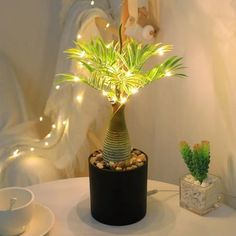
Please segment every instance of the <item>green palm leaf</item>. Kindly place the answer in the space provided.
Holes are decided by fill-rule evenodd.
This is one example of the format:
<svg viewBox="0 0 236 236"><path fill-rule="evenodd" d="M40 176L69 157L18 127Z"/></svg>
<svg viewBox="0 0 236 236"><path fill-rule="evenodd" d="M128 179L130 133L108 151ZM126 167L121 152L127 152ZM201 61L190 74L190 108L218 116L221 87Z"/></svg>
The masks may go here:
<svg viewBox="0 0 236 236"><path fill-rule="evenodd" d="M122 97L127 97L133 94L134 89L142 88L153 81L170 76L185 77L185 75L179 71L184 68L181 63L182 59L181 57L173 56L167 59L162 63L155 66L147 72L141 70L145 64L152 56L159 55L172 50L172 45L154 44L148 44L144 45L133 40L129 40L124 43L120 53L120 46L118 42L112 42L107 44L100 38L89 41L75 41L75 48L68 49L66 52L69 58L77 63L79 63L89 72L87 77L80 75L80 71L78 71L78 76L82 82L98 90L106 91L109 101L113 97L118 103ZM75 82L75 76L68 74L59 74L56 83L69 82Z"/></svg>

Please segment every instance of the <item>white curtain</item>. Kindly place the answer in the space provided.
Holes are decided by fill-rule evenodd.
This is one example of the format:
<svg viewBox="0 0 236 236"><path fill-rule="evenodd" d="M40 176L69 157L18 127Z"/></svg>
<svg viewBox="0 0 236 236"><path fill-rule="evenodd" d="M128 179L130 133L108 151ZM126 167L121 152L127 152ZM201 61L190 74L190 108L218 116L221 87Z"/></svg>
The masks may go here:
<svg viewBox="0 0 236 236"><path fill-rule="evenodd" d="M205 140L209 140L211 145L211 155L210 172L222 177L225 186L226 198L230 203L236 207L235 194L236 196L236 96L235 92L236 86L236 74L235 70L236 56L236 0L210 0L206 1L196 0L162 0L160 10L161 15L160 24L161 29L159 39L161 42L173 44L174 48L173 54L182 55L184 58L185 72L189 77L185 79L170 79L161 81L152 86L149 91L150 97L150 101L154 102L152 115L155 120L153 139L155 143L152 150L151 168L151 175L156 178L170 182L177 182L180 175L187 171L180 156L178 144L180 140L185 140L192 144Z"/></svg>

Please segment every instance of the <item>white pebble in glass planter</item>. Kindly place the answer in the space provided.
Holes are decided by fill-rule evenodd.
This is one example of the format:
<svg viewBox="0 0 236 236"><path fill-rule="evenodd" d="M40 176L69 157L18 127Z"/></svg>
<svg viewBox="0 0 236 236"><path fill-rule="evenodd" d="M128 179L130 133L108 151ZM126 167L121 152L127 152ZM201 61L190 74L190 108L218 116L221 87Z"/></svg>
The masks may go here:
<svg viewBox="0 0 236 236"><path fill-rule="evenodd" d="M208 175L208 176L201 184L200 182L195 180L195 178L190 174L188 174L183 176L180 180L180 206L184 208L200 215L204 215L213 210L219 207L221 202L222 202L223 197L222 192L222 187L221 180L219 177L212 175Z"/></svg>

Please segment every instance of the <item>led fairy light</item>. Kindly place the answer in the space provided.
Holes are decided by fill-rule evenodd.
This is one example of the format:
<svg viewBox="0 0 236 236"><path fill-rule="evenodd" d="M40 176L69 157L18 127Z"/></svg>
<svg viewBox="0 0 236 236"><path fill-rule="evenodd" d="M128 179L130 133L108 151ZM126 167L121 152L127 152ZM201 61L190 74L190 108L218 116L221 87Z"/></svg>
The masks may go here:
<svg viewBox="0 0 236 236"><path fill-rule="evenodd" d="M83 67L83 63L82 62L78 62L77 64L79 69L82 69Z"/></svg>
<svg viewBox="0 0 236 236"><path fill-rule="evenodd" d="M50 138L51 137L51 133L47 134L46 138Z"/></svg>
<svg viewBox="0 0 236 236"><path fill-rule="evenodd" d="M127 76L129 77L133 75L131 71L127 71L126 73L126 77Z"/></svg>
<svg viewBox="0 0 236 236"><path fill-rule="evenodd" d="M80 104L82 102L83 98L81 95L78 95L76 98L76 99Z"/></svg>
<svg viewBox="0 0 236 236"><path fill-rule="evenodd" d="M120 102L121 104L125 104L127 101L127 97L122 97L120 100Z"/></svg>
<svg viewBox="0 0 236 236"><path fill-rule="evenodd" d="M106 91L102 91L102 95L105 96L109 95L108 94Z"/></svg>
<svg viewBox="0 0 236 236"><path fill-rule="evenodd" d="M19 149L16 149L13 153L13 157L15 157L19 156Z"/></svg>
<svg viewBox="0 0 236 236"><path fill-rule="evenodd" d="M106 47L107 48L109 49L111 46L111 44L107 44Z"/></svg>
<svg viewBox="0 0 236 236"><path fill-rule="evenodd" d="M169 77L173 75L172 74L171 71L166 71L165 74L165 76Z"/></svg>
<svg viewBox="0 0 236 236"><path fill-rule="evenodd" d="M172 45L164 45L160 46L156 51L156 55L157 54L160 56L164 55L165 53L170 51L174 48L173 47Z"/></svg>
<svg viewBox="0 0 236 236"><path fill-rule="evenodd" d="M94 0L91 0L90 5L93 6L94 6L95 2Z"/></svg>
<svg viewBox="0 0 236 236"><path fill-rule="evenodd" d="M161 48L157 50L157 54L161 55L160 56L164 55L164 50Z"/></svg>
<svg viewBox="0 0 236 236"><path fill-rule="evenodd" d="M74 77L74 82L76 82L80 81L80 78L77 76Z"/></svg>
<svg viewBox="0 0 236 236"><path fill-rule="evenodd" d="M79 54L79 57L83 58L85 56L86 52L85 51L81 51Z"/></svg>
<svg viewBox="0 0 236 236"><path fill-rule="evenodd" d="M14 158L20 155L19 151L21 150L17 149L16 149L11 157L15 157ZM127 101L127 97L121 97L120 102L122 104L126 103ZM76 99L80 104L82 101L83 97L80 95L79 94L76 98ZM86 54L86 52L85 51L81 51L79 55L79 57L83 58ZM136 94L138 91L138 89L137 88L133 88L131 91L132 94ZM77 76L74 77L74 82L79 82L80 80L81 79ZM111 100L114 103L118 101L117 97L112 97ZM127 71L126 74L128 76L132 76L132 72L131 71ZM60 85L56 85L54 89L58 90L62 87ZM109 28L110 27L110 23L107 23L105 26L105 30ZM40 122L44 121L44 117L40 115L39 120ZM159 50L157 54L162 55L164 53L163 50ZM28 149L32 152L36 151L34 147L31 147ZM102 91L103 96L107 96L109 94L105 91ZM69 121L65 120L62 123L65 127ZM82 38L82 35L78 33L77 38L78 40ZM93 0L90 2L91 6L93 6L95 5L95 1ZM53 135L50 133L46 135L46 138L49 138ZM45 141L44 144L44 146L49 146L49 142ZM56 129L56 124L52 124L52 129ZM79 62L78 61L78 64L81 68L83 65L83 63ZM109 48L113 45L110 43L111 44L107 44L106 47ZM170 76L171 74L170 72L166 72L166 76ZM91 62L88 62L88 64L91 64Z"/></svg>
<svg viewBox="0 0 236 236"><path fill-rule="evenodd" d="M137 94L139 90L137 89L139 88L132 88L131 91L132 94Z"/></svg>

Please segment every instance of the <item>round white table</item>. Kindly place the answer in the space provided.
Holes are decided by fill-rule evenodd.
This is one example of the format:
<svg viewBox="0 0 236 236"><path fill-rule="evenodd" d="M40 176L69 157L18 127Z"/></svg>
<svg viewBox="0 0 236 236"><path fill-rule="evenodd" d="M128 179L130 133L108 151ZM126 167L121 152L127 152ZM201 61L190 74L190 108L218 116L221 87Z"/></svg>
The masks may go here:
<svg viewBox="0 0 236 236"><path fill-rule="evenodd" d="M184 209L179 207L179 201L178 186L156 181L148 180L148 190L157 189L160 191L148 197L148 204L147 215L140 222L126 226L110 226L102 224L93 219L90 213L89 186L88 178L72 178L30 186L29 188L35 193L36 201L49 207L55 213L55 223L49 235L54 236L103 236L120 235L171 236L209 236L236 236L236 210L224 205L205 216L199 216Z"/></svg>

